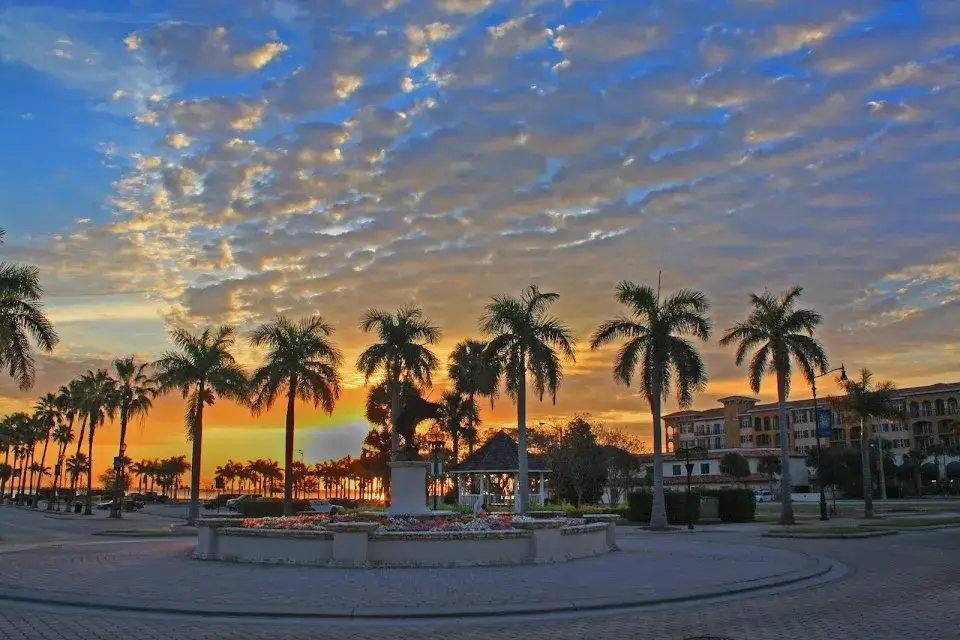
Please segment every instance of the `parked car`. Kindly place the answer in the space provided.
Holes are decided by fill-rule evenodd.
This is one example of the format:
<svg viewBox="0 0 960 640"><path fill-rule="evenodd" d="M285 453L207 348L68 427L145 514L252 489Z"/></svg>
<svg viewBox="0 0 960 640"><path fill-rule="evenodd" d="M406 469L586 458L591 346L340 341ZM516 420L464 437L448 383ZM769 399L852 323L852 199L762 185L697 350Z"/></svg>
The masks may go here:
<svg viewBox="0 0 960 640"><path fill-rule="evenodd" d="M242 494L222 494L210 500L208 500L204 503L204 507L209 510L216 509L219 507L225 507L229 501L239 497Z"/></svg>
<svg viewBox="0 0 960 640"><path fill-rule="evenodd" d="M775 500L772 492L768 490L757 490L755 493L755 499L757 503L771 502Z"/></svg>
<svg viewBox="0 0 960 640"><path fill-rule="evenodd" d="M331 515L342 511L341 507L333 504L327 500L319 499L321 500L311 500L310 503L311 508L315 511L322 514L329 514Z"/></svg>
<svg viewBox="0 0 960 640"><path fill-rule="evenodd" d="M125 511L138 510L143 509L145 505L143 501L136 500L125 499L121 502ZM114 500L110 500L97 503L95 508L102 510L107 510L112 508L114 504Z"/></svg>
<svg viewBox="0 0 960 640"><path fill-rule="evenodd" d="M170 499L153 491L148 491L144 492L140 498L143 502L156 503L166 503Z"/></svg>
<svg viewBox="0 0 960 640"><path fill-rule="evenodd" d="M226 507L232 511L236 511L238 502L250 499L260 498L261 496L258 494L243 494L235 498L229 499L226 502Z"/></svg>

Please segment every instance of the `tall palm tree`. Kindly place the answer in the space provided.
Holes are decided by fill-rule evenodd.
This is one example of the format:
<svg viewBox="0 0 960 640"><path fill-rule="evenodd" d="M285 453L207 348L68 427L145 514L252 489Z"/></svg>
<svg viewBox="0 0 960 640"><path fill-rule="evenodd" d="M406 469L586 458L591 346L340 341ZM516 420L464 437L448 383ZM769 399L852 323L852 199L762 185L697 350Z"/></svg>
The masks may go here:
<svg viewBox="0 0 960 640"><path fill-rule="evenodd" d="M789 394L793 361L807 381L812 384L815 376L828 370L828 359L820 342L813 337L815 331L824 321L820 313L809 309L797 309L796 304L803 290L799 285L775 296L768 292L750 295L752 310L746 321L737 323L725 333L720 342L721 346L737 344L736 363L740 367L750 350L756 349L749 363L749 379L751 388L755 393L759 393L763 376L768 372L776 374L777 386L781 464L784 470L781 481L781 524L791 524L795 522L791 497L789 434L786 403Z"/></svg>
<svg viewBox="0 0 960 640"><path fill-rule="evenodd" d="M81 421L81 426L77 440L77 447L74 455L79 455L81 452L90 415L85 400L85 393L88 382L82 377L68 384L67 389L69 393L70 401L74 408L74 412ZM72 475L70 482L70 495L76 495L76 489L79 476Z"/></svg>
<svg viewBox="0 0 960 640"><path fill-rule="evenodd" d="M112 420L117 409L116 382L105 369L99 369L95 372L89 371L81 377L84 387L83 403L89 418L87 438L87 490L84 508L84 515L92 515L92 501L93 445L95 437L96 428L104 423L108 417Z"/></svg>
<svg viewBox="0 0 960 640"><path fill-rule="evenodd" d="M177 350L165 352L155 364L158 371L158 393L165 393L177 389L187 401L186 419L187 439L192 442L191 482L188 518L192 524L199 516L199 499L202 444L203 412L205 406L213 405L217 397L230 398L242 403L247 403L248 384L245 371L236 361L231 351L235 343L235 331L233 327L225 326L215 329L209 326L198 337L182 329L174 329L170 335Z"/></svg>
<svg viewBox="0 0 960 640"><path fill-rule="evenodd" d="M0 262L0 368L5 369L23 391L33 387L35 376L35 366L30 341L31 337L41 351L52 352L59 340L57 333L53 325L43 313L42 288L39 283L39 271L36 267ZM5 233L0 227L0 245Z"/></svg>
<svg viewBox="0 0 960 640"><path fill-rule="evenodd" d="M335 329L320 316L302 319L295 324L282 315L273 321L255 328L250 338L252 346L269 348L264 364L253 373L251 385L253 394L251 408L254 414L270 409L281 393L286 396L284 467L284 515L294 515L293 492L293 463L295 432L295 407L297 399L313 402L314 407L320 406L331 415L341 392L340 368L343 360L342 354L330 338Z"/></svg>
<svg viewBox="0 0 960 640"><path fill-rule="evenodd" d="M390 424L391 430L391 460L396 461L399 445L399 436L396 429L400 408L402 389L405 382L429 387L432 383L432 373L438 365L438 360L428 346L438 344L441 330L424 319L422 309L412 306L401 306L395 314L375 309L367 311L361 319L360 328L367 333L376 333L379 341L362 352L357 361L357 369L364 374L366 383L376 374L381 374L388 386L391 400Z"/></svg>
<svg viewBox="0 0 960 640"><path fill-rule="evenodd" d="M54 430L52 434L52 438L57 447L57 456L52 483L51 498L48 502L47 509L52 511L55 501L59 500L58 492L67 446L73 441L74 435L71 423L60 423Z"/></svg>
<svg viewBox="0 0 960 640"><path fill-rule="evenodd" d="M491 408L493 408L498 389L497 382L499 378L498 363L490 360L487 353L487 342L478 340L468 339L458 343L450 355L448 363L448 375L453 382L455 390L468 396L471 405L476 406L475 398L479 395L489 397ZM471 422L462 434L470 447L470 453L473 453L473 444L476 440L476 429L477 423Z"/></svg>
<svg viewBox="0 0 960 640"><path fill-rule="evenodd" d="M44 443L40 463L41 468L46 468L45 461L50 440L54 429L63 422L63 414L58 396L52 393L46 393L34 407L34 418ZM48 506L53 500L52 492L48 500ZM36 500L33 506L37 506Z"/></svg>
<svg viewBox="0 0 960 640"><path fill-rule="evenodd" d="M494 297L486 306L479 320L479 329L491 339L487 347L487 358L496 364L497 382L502 378L507 392L516 401L518 430L518 464L516 513L527 514L529 499L529 478L527 454L526 409L527 372L531 375L534 388L541 400L547 392L554 403L563 375L561 356L571 362L575 360L574 351L575 340L569 327L558 318L549 314L549 307L559 298L559 294L542 292L533 284L522 291L519 297L502 295Z"/></svg>
<svg viewBox="0 0 960 640"><path fill-rule="evenodd" d="M476 426L480 424L477 407L475 401L472 397L456 391L447 391L441 397L440 406L441 404L440 417L437 422L441 430L449 436L451 440L453 463L459 462L459 450L461 439L465 438L471 431L475 432Z"/></svg>
<svg viewBox="0 0 960 640"><path fill-rule="evenodd" d="M663 470L662 466L663 442L661 423L661 403L674 389L678 404L683 408L691 405L694 392L702 391L707 381L705 366L697 348L685 335L708 341L713 326L707 315L710 305L704 294L695 290L683 289L662 300L659 292L648 285L624 281L618 285L616 299L629 310L629 316L621 315L602 324L591 337L591 350L616 341L624 341L617 353L613 367L614 380L629 387L637 370L639 390L650 404L653 421L654 452L653 456L654 488L650 528L661 530L668 526L665 506Z"/></svg>
<svg viewBox="0 0 960 640"><path fill-rule="evenodd" d="M132 355L127 357L115 359L112 365L116 388L116 405L119 413L120 433L118 452L117 456L121 461L125 458L127 425L130 419L137 417L143 418L152 407L152 400L157 394L157 385L155 379L147 375L146 371L149 365L145 363L137 363ZM122 467L114 475L115 483L113 491L114 495L111 517L122 518L122 498L121 483L124 476Z"/></svg>
<svg viewBox="0 0 960 640"><path fill-rule="evenodd" d="M66 460L65 467L72 477L77 477L88 472L90 467L89 462L86 455L82 453L75 453Z"/></svg>
<svg viewBox="0 0 960 640"><path fill-rule="evenodd" d="M10 465L10 454L16 445L16 433L14 423L9 415L0 420L0 448L3 452L4 458L2 465L0 465L0 505L6 497L6 487L7 483L12 477L12 470L14 465Z"/></svg>
<svg viewBox="0 0 960 640"><path fill-rule="evenodd" d="M872 488L872 475L870 467L868 426L872 419L901 420L906 418L896 405L897 387L890 381L874 384L872 372L866 368L862 368L859 380L852 379L838 381L846 391L846 395L835 399L831 402L836 408L860 423L860 443L864 494L865 518L871 518L874 514ZM877 453L882 456L882 452Z"/></svg>
<svg viewBox="0 0 960 640"><path fill-rule="evenodd" d="M25 412L16 412L10 415L14 431L14 467L19 463L20 484L18 494L25 494L28 467L32 462L32 457L36 442L36 430L31 416Z"/></svg>

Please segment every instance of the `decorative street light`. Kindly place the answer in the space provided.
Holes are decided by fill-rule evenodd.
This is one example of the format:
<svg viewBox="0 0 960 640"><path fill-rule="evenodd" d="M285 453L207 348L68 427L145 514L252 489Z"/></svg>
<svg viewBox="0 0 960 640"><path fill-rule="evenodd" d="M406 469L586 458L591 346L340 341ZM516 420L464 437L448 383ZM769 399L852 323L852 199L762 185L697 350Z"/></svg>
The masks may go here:
<svg viewBox="0 0 960 640"><path fill-rule="evenodd" d="M439 456L446 439L444 434L441 430L438 425L434 425L428 432L426 440L433 450L433 457L431 474L433 481L433 509L435 512L438 508L438 481L442 474L441 464Z"/></svg>
<svg viewBox="0 0 960 640"><path fill-rule="evenodd" d="M693 521L693 513L691 495L691 479L694 466L692 460L705 457L709 453L705 448L698 446L691 447L685 442L682 446L677 448L674 455L681 457L685 460L686 480L686 503L687 527L690 531L694 528Z"/></svg>
<svg viewBox="0 0 960 640"><path fill-rule="evenodd" d="M845 371L845 366L841 363L841 367L833 369L816 376L811 379L811 383L813 398L813 407L816 427L815 432L816 436L817 458L817 481L819 492L819 498L820 518L823 522L829 520L824 485L821 479L821 464L822 456L821 431L824 431L823 435L828 435L830 430L829 413L826 417L826 420L822 420L817 401L816 379L826 376L837 371L841 371L840 381L843 382L849 381ZM789 472L788 469L783 472Z"/></svg>

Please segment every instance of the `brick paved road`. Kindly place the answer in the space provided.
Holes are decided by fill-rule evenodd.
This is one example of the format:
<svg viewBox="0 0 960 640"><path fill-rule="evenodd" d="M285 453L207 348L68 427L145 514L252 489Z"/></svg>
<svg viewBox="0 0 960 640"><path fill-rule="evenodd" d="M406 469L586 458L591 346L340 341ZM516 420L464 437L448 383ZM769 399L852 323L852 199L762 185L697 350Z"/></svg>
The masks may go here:
<svg viewBox="0 0 960 640"><path fill-rule="evenodd" d="M85 601L118 603L141 601L178 609L198 607L246 611L331 612L340 615L364 608L470 609L479 606L541 608L628 598L634 602L738 588L781 577L793 578L829 568L816 558L786 550L730 544L729 538L703 544L701 539L679 534L660 536L648 534L621 540L622 552L573 562L544 565L444 569L360 570L207 562L191 559L195 544L193 539L145 540L139 544L105 541L100 545L35 549L4 556L0 568L0 595L15 593L40 597L81 595ZM243 584L257 584L257 589L237 589Z"/></svg>
<svg viewBox="0 0 960 640"><path fill-rule="evenodd" d="M427 640L456 636L467 640L495 638L553 639L580 638L652 638L677 640L696 635L722 635L738 640L903 639L953 640L960 637L960 530L948 530L864 540L762 540L762 544L789 550L830 556L846 563L850 570L844 580L806 589L719 602L705 602L582 618L553 616L522 619L451 621L444 623L336 623L265 622L106 613L102 611L49 609L0 603L0 637L11 640L114 639L228 639L247 640L335 638L374 638L384 640L415 637ZM724 534L701 533L695 540L706 547L723 541ZM269 597L254 581L236 585L237 591ZM760 543L738 534L726 534L727 542ZM125 580L120 571L112 579ZM12 556L0 556L0 565Z"/></svg>

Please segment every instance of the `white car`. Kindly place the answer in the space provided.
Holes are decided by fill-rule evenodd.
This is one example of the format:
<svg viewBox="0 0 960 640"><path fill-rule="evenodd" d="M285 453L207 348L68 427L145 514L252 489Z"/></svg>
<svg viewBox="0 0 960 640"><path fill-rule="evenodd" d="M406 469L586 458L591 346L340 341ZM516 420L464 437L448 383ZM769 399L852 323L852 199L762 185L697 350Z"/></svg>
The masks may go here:
<svg viewBox="0 0 960 640"><path fill-rule="evenodd" d="M757 490L755 493L755 499L757 503L772 502L774 499L772 492L768 490Z"/></svg>
<svg viewBox="0 0 960 640"><path fill-rule="evenodd" d="M328 500L314 500L310 501L311 508L318 513L325 514L334 514L342 510L339 506L331 504Z"/></svg>
<svg viewBox="0 0 960 640"><path fill-rule="evenodd" d="M258 498L261 497L259 494L244 494L237 497L226 501L226 507L231 511L235 511L237 507L237 502L240 501Z"/></svg>

